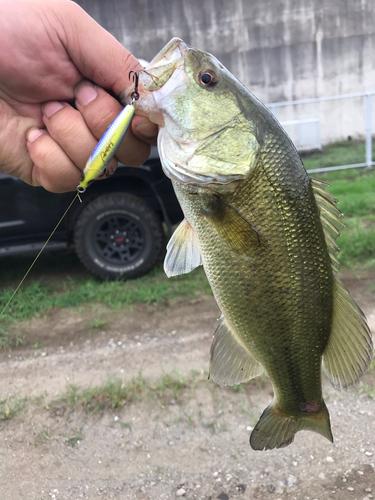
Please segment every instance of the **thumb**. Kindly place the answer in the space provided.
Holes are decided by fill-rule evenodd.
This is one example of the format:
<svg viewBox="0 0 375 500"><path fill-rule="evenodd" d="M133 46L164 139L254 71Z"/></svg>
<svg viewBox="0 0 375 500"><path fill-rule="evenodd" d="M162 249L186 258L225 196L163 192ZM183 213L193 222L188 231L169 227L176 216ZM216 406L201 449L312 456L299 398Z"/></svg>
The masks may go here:
<svg viewBox="0 0 375 500"><path fill-rule="evenodd" d="M126 49L107 31L103 28L80 7L74 2L59 2L60 16L63 26L64 35L63 42L68 53L80 73L103 88L110 89L117 95L130 84L129 74L130 70L139 71L143 68L137 59Z"/></svg>

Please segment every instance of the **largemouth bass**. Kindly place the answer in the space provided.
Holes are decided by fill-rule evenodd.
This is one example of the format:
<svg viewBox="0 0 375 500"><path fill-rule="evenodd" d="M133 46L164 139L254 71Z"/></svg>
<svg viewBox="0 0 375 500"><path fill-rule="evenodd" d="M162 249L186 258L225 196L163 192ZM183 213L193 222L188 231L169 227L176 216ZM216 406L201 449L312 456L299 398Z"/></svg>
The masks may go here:
<svg viewBox="0 0 375 500"><path fill-rule="evenodd" d="M328 410L323 400L321 375L322 367L333 387L344 389L357 382L367 369L372 357L372 339L365 317L336 276L336 238L342 225L336 199L326 190L326 185L309 177L291 141L268 109L258 100L212 55L189 47L181 39L172 39L140 75L139 100L135 105L137 114L143 114L159 125L158 146L164 171L171 179L185 218L168 243L164 269L169 277L189 272L199 265L203 266L222 314L211 348L210 376L219 384L230 385L239 384L259 375L265 370L274 388L273 402L263 412L250 437L250 445L256 450L279 448L290 444L299 430L312 430L333 441Z"/></svg>

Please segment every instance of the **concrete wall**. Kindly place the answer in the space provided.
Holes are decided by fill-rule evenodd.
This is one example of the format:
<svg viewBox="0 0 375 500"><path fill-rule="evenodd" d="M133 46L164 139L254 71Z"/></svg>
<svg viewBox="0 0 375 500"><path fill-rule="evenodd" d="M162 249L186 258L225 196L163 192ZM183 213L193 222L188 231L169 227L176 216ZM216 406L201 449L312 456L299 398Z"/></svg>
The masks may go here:
<svg viewBox="0 0 375 500"><path fill-rule="evenodd" d="M271 102L365 91L375 89L375 0L132 0L77 0L80 5L135 55L149 60L174 36L179 36L189 44L212 53L263 102ZM333 136L357 135L355 131L344 128L336 131Z"/></svg>

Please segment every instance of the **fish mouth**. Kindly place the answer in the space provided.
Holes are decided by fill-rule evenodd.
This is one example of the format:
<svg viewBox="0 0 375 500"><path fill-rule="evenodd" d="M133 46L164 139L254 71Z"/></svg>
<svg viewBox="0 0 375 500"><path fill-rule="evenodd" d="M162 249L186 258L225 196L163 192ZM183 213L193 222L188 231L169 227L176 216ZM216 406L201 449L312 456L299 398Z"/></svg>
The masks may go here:
<svg viewBox="0 0 375 500"><path fill-rule="evenodd" d="M184 41L179 38L173 38L152 60L143 71L139 71L139 81L138 92L143 99L149 93L157 91L163 87L168 82L176 68L183 65L186 52L188 51L189 47ZM134 83L122 91L119 98L122 105L130 104L132 100L131 95L135 88Z"/></svg>

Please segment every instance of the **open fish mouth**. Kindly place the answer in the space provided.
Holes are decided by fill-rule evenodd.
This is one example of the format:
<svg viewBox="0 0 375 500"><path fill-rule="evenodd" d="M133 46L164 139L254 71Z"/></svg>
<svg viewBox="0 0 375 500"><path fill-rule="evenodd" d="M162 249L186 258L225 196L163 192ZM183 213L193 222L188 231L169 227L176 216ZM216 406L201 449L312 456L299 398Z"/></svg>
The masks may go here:
<svg viewBox="0 0 375 500"><path fill-rule="evenodd" d="M178 38L173 38L155 57L139 76L140 82L146 91L151 92L159 90L170 78L175 69L183 64L186 52L189 48L187 44Z"/></svg>
<svg viewBox="0 0 375 500"><path fill-rule="evenodd" d="M171 77L176 68L184 65L184 60L186 52L189 50L189 46L179 38L173 38L154 58L143 71L140 71L139 76L139 93L143 98L145 94L157 91L165 85ZM134 89L134 83L122 91L119 97L122 104L125 105L131 103L131 95Z"/></svg>

